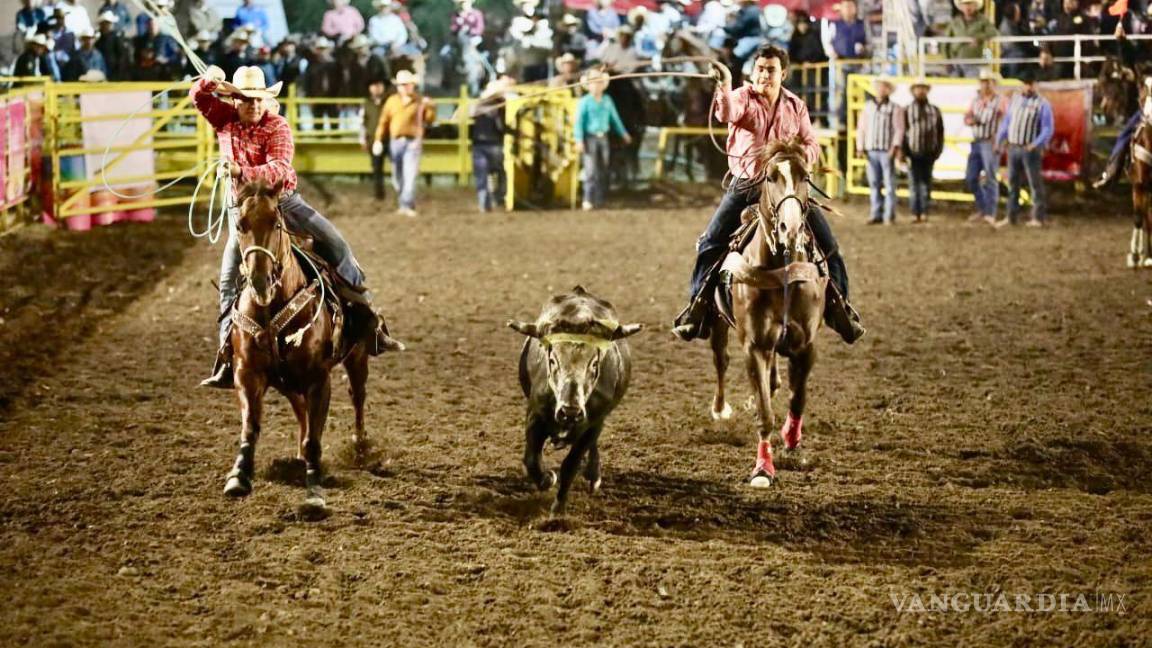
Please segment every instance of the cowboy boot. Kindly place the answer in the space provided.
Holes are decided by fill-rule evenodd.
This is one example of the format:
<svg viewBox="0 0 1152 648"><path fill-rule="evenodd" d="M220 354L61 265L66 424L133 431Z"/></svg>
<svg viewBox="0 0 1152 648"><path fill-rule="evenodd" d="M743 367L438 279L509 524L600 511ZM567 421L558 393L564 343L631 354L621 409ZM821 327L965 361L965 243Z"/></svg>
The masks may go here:
<svg viewBox="0 0 1152 648"><path fill-rule="evenodd" d="M1115 155L1110 157L1104 171L1099 179L1092 184L1093 189L1099 190L1104 188L1113 183L1122 172L1123 162L1123 155Z"/></svg>
<svg viewBox="0 0 1152 648"><path fill-rule="evenodd" d="M350 334L352 340L365 340L369 354L373 356L379 355L387 351L402 351L406 348L403 343L391 337L382 313L373 308L371 293L362 287L348 287L340 286L339 293L344 302L348 318L345 328Z"/></svg>
<svg viewBox="0 0 1152 648"><path fill-rule="evenodd" d="M847 344L851 345L866 334L866 328L862 325L859 313L836 291L830 289L825 310L825 321L829 327L838 333Z"/></svg>
<svg viewBox="0 0 1152 648"><path fill-rule="evenodd" d="M234 376L232 359L233 355L230 340L230 336L226 336L224 342L218 350L211 375L198 384L202 387L225 389L230 389L234 387Z"/></svg>
<svg viewBox="0 0 1152 648"><path fill-rule="evenodd" d="M709 303L701 296L692 300L678 315L674 321L674 325L670 332L682 341L691 341L695 339L707 339L710 335L711 328Z"/></svg>

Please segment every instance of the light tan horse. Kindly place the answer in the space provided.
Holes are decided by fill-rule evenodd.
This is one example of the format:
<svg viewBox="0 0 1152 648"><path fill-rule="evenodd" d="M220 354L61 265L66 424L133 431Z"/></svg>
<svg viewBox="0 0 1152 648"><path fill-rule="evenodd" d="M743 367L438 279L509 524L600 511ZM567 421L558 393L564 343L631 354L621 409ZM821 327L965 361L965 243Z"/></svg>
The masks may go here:
<svg viewBox="0 0 1152 648"><path fill-rule="evenodd" d="M770 438L775 424L770 402L780 384L777 366L777 353L789 359L789 379L792 395L787 419L780 433L786 450L795 450L800 442L808 376L816 360L815 336L822 323L827 278L820 275L813 259L814 244L805 222L808 208L809 171L805 150L799 141L771 143L762 154L764 174L760 181L761 191L755 217L759 227L742 253L731 252L723 265L732 290L732 315L738 339L747 357L747 371L757 399L759 420L759 439L757 459L750 481L751 487L766 488L776 479ZM717 373L717 386L712 406L713 419L729 419L732 410L725 400L725 375L728 364L728 327L718 322L710 339Z"/></svg>

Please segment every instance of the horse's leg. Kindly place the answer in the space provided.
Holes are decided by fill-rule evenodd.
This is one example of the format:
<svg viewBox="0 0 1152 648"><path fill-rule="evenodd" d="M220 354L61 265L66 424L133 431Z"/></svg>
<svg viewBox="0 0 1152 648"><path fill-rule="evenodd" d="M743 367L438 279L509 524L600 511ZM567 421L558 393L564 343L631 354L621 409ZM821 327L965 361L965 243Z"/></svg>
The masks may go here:
<svg viewBox="0 0 1152 648"><path fill-rule="evenodd" d="M237 376L239 387L237 391L242 413L242 431L240 449L233 468L226 477L224 494L233 497L242 497L251 494L254 469L255 448L261 432L263 397L266 390L266 385L261 377L253 376L241 371Z"/></svg>
<svg viewBox="0 0 1152 648"><path fill-rule="evenodd" d="M554 471L544 472L542 465L542 450L548 436L547 425L535 412L529 410L526 427L526 441L523 461L528 477L539 490L548 490L556 483L557 477Z"/></svg>
<svg viewBox="0 0 1152 648"><path fill-rule="evenodd" d="M1145 206L1145 190L1139 186L1139 180L1133 179L1132 198L1135 217L1134 227L1130 243L1130 249L1126 260L1128 268L1139 268L1143 260L1143 256L1148 229L1147 216L1147 210Z"/></svg>
<svg viewBox="0 0 1152 648"><path fill-rule="evenodd" d="M725 389L726 385L726 374L729 364L729 356L727 348L729 337L729 329L722 319L718 319L712 330L710 341L717 378L717 383L711 410L711 415L714 420L729 420L732 415L732 408L726 401Z"/></svg>
<svg viewBox="0 0 1152 648"><path fill-rule="evenodd" d="M814 344L810 344L807 348L795 354L790 358L789 367L789 376L790 388L792 393L787 418L780 432L786 452L798 449L802 435L803 415L806 404L806 383L816 359L816 348Z"/></svg>
<svg viewBox="0 0 1152 648"><path fill-rule="evenodd" d="M769 373L774 351L761 349L751 339L745 349L747 356L747 367L749 378L757 398L759 424L758 431L759 439L757 451L757 461L751 476L750 485L756 488L767 488L774 482L775 470L772 458L770 437L774 422L771 406L771 387L769 381Z"/></svg>
<svg viewBox="0 0 1152 648"><path fill-rule="evenodd" d="M304 505L310 509L321 510L326 506L322 489L322 436L328 414L331 387L329 377L325 376L322 382L312 387L307 395L308 413L308 430L304 445L304 451L306 467L306 485L307 493Z"/></svg>
<svg viewBox="0 0 1152 648"><path fill-rule="evenodd" d="M293 393L287 393L286 396L292 408L297 420L299 428L298 433L297 459L302 461L305 460L305 444L309 422L308 407L307 400L303 394Z"/></svg>
<svg viewBox="0 0 1152 648"><path fill-rule="evenodd" d="M354 410L354 420L353 443L358 455L366 448L367 441L364 420L364 413L366 398L366 385L369 371L368 364L368 354L361 343L353 351L344 361L343 365L348 377L349 384L348 388L350 397Z"/></svg>
<svg viewBox="0 0 1152 648"><path fill-rule="evenodd" d="M598 426L589 429L574 443L561 465L558 488L555 500L551 508L551 515L556 516L563 516L565 512L568 493L581 462L589 447L595 443L602 429Z"/></svg>

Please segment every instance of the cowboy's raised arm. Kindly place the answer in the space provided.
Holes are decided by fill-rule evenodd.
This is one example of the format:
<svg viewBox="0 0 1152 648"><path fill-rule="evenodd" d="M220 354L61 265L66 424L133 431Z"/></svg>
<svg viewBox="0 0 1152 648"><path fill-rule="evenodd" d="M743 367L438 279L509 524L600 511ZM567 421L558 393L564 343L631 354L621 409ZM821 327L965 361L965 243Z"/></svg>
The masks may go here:
<svg viewBox="0 0 1152 648"><path fill-rule="evenodd" d="M290 128L287 121L283 119L276 119L273 131L270 135L266 144L266 163L258 165L240 167L240 179L246 182L261 180L270 185L274 185L278 182L296 178L292 165L294 154L294 145Z"/></svg>
<svg viewBox="0 0 1152 648"><path fill-rule="evenodd" d="M730 72L724 65L716 63L713 67L711 75L717 82L715 93L715 102L716 106L715 113L716 119L722 122L735 124L743 117L747 109L749 99L746 92L737 92L732 90L732 81Z"/></svg>
<svg viewBox="0 0 1152 648"><path fill-rule="evenodd" d="M216 66L211 66L205 74L193 84L190 90L190 96L196 108L214 128L221 128L229 123L237 120L238 116L235 108L220 99L213 94L224 79L224 72Z"/></svg>

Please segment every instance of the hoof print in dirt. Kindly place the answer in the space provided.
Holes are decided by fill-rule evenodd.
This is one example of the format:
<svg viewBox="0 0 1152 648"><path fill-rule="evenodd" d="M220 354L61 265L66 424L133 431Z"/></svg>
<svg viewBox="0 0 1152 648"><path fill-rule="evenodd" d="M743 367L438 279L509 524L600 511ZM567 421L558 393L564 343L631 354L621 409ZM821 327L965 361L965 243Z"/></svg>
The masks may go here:
<svg viewBox="0 0 1152 648"><path fill-rule="evenodd" d="M553 296L544 306L535 323L509 321L508 326L526 336L519 362L519 380L528 404L526 423L526 444L523 461L529 479L542 491L559 483L552 511L563 511L571 485L586 455L587 459L584 475L593 484L599 485L600 466L598 439L607 417L624 396L630 380L631 354L626 338L642 330L642 324L621 324L613 306L577 286L568 293ZM555 473L545 471L542 465L542 449L550 439L555 447L569 446L569 450L561 465L558 480Z"/></svg>

